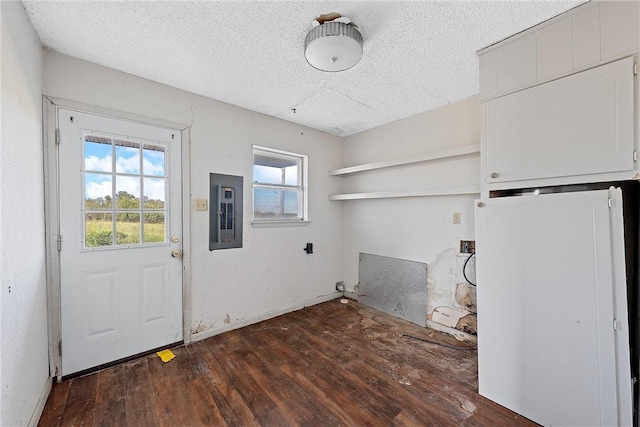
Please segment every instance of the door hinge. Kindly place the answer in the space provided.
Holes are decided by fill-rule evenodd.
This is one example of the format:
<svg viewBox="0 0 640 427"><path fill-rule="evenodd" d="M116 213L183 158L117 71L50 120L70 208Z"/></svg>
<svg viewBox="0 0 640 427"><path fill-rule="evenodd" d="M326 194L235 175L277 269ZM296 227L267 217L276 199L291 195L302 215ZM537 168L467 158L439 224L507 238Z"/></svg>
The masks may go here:
<svg viewBox="0 0 640 427"><path fill-rule="evenodd" d="M62 239L61 235L57 235L56 241L57 245L57 251L61 252L61 247Z"/></svg>
<svg viewBox="0 0 640 427"><path fill-rule="evenodd" d="M634 150L633 153L633 161L636 162L638 161L638 155L637 150Z"/></svg>
<svg viewBox="0 0 640 427"><path fill-rule="evenodd" d="M615 318L613 321L613 328L614 330L618 330L620 326L620 324Z"/></svg>
<svg viewBox="0 0 640 427"><path fill-rule="evenodd" d="M58 342L58 355L61 355L62 353L62 343L60 339Z"/></svg>
<svg viewBox="0 0 640 427"><path fill-rule="evenodd" d="M58 145L60 144L60 132L59 128L56 128L55 131L55 144Z"/></svg>
<svg viewBox="0 0 640 427"><path fill-rule="evenodd" d="M608 198L608 207L611 208L613 207L613 202L611 198Z"/></svg>
<svg viewBox="0 0 640 427"><path fill-rule="evenodd" d="M638 63L635 63L634 66L634 75L638 75Z"/></svg>

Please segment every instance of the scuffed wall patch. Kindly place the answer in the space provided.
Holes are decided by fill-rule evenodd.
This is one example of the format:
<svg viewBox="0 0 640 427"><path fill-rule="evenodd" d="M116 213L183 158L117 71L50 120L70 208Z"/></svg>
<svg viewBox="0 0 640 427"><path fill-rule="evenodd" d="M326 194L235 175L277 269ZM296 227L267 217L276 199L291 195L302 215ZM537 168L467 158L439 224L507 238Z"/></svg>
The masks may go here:
<svg viewBox="0 0 640 427"><path fill-rule="evenodd" d="M455 296L456 301L459 305L463 307L468 311L472 313L476 313L477 311L476 292L475 287L467 283L458 283L456 287Z"/></svg>
<svg viewBox="0 0 640 427"><path fill-rule="evenodd" d="M462 271L468 256L459 254L452 248L444 251L438 255L434 261L428 264L427 299L427 319L441 325L473 335L477 335L476 318L477 307L476 298L476 288L466 282Z"/></svg>
<svg viewBox="0 0 640 427"><path fill-rule="evenodd" d="M191 333L192 335L204 332L210 329L211 329L215 326L215 322L207 326L203 324L199 321L197 325L193 325L191 329ZM227 313L225 317L222 320L222 321L224 325L228 325L231 323L231 319L229 314Z"/></svg>
<svg viewBox="0 0 640 427"><path fill-rule="evenodd" d="M207 328L201 322L197 324L199 325L193 326L192 326L191 330L191 334L193 335L205 331Z"/></svg>
<svg viewBox="0 0 640 427"><path fill-rule="evenodd" d="M455 327L457 329L469 334L473 335L477 335L477 316L474 312L474 314L469 314L459 319Z"/></svg>
<svg viewBox="0 0 640 427"><path fill-rule="evenodd" d="M447 307L460 308L455 299L455 291L457 283L461 282L459 278L464 261L465 260L456 254L455 249L451 248L440 253L433 262L428 264L427 295L427 312L432 313L438 307Z"/></svg>

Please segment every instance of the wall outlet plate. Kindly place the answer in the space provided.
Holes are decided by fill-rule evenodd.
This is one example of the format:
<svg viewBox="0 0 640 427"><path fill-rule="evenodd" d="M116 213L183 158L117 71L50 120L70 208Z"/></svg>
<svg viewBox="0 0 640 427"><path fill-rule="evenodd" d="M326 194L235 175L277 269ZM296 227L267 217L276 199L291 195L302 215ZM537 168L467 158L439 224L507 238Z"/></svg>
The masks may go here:
<svg viewBox="0 0 640 427"><path fill-rule="evenodd" d="M195 199L195 210L198 211L204 211L208 210L208 203L207 199Z"/></svg>
<svg viewBox="0 0 640 427"><path fill-rule="evenodd" d="M452 224L457 225L461 224L461 213L457 212L454 212L452 215Z"/></svg>

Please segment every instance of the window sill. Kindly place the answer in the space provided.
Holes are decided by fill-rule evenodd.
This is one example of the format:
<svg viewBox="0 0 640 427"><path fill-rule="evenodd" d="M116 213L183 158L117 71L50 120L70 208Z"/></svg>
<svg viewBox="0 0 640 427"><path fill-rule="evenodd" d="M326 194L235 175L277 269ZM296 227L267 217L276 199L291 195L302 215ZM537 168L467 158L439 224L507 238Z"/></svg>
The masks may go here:
<svg viewBox="0 0 640 427"><path fill-rule="evenodd" d="M251 224L253 228L270 228L291 227L295 227L308 226L310 223L310 221L252 221Z"/></svg>

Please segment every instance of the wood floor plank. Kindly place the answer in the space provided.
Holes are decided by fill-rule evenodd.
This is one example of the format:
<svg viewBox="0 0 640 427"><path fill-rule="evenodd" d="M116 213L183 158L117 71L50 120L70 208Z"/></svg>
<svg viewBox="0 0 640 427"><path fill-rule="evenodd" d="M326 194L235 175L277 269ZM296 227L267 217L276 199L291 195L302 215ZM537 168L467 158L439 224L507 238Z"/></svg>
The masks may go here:
<svg viewBox="0 0 640 427"><path fill-rule="evenodd" d="M228 425L223 415L218 406L217 400L213 396L214 392L209 382L202 378L190 381L187 385L187 396L193 411L192 417L194 420L194 425L219 426L222 427Z"/></svg>
<svg viewBox="0 0 640 427"><path fill-rule="evenodd" d="M175 369L176 378L170 380L184 383L184 387L182 391L192 412L191 417L193 421L194 425L204 425L225 426L227 425L212 395L214 391L207 375L207 371L202 364L203 361L193 357L193 353L186 347L179 347L174 349L175 359L168 363L177 362L172 364Z"/></svg>
<svg viewBox="0 0 640 427"><path fill-rule="evenodd" d="M150 375L147 362L147 358L143 357L123 364L123 368L125 377L125 417L128 425L145 426L154 426L159 425L158 404L158 399L151 383Z"/></svg>
<svg viewBox="0 0 640 427"><path fill-rule="evenodd" d="M324 410L341 420L339 424L348 426L355 425L376 425L377 419L366 412L353 413L348 411L348 408L343 408L343 403L341 398L334 393L330 385L319 381L310 374L314 368L302 369L291 369L286 366L280 369L293 380L297 385L303 389L323 406Z"/></svg>
<svg viewBox="0 0 640 427"><path fill-rule="evenodd" d="M38 424L41 427L47 426L56 427L60 425L64 409L66 402L71 381L66 381L59 383L54 383L52 386L52 390L48 398L44 409Z"/></svg>
<svg viewBox="0 0 640 427"><path fill-rule="evenodd" d="M193 419L193 413L186 389L187 382L194 379L190 365L188 352L183 346L170 349L177 357L165 364L157 355L151 355L147 357L147 361L149 368L150 380L158 400L159 420L160 425L169 426L183 425L186 426L193 425L198 421Z"/></svg>
<svg viewBox="0 0 640 427"><path fill-rule="evenodd" d="M287 419L296 425L315 425L319 426L340 425L342 421L325 407L322 403L315 400L312 394L299 385L278 368L274 368L263 371L255 371L251 374L256 380L267 392Z"/></svg>
<svg viewBox="0 0 640 427"><path fill-rule="evenodd" d="M160 426L390 426L535 426L532 422L477 394L477 355L475 351L461 351L402 337L407 334L451 344L462 345L452 337L405 321L353 302L346 304L330 301L184 346L172 348L176 358L165 364L154 354L100 372L54 385L40 421L41 426L119 425Z"/></svg>
<svg viewBox="0 0 640 427"><path fill-rule="evenodd" d="M214 356L229 379L253 414L260 425L287 425L287 421L275 403L253 377L250 372L259 368L249 369L243 369L240 361L229 357L229 355L214 353ZM243 354L250 358L259 360L250 349L245 347L243 350ZM262 366L262 361L258 363ZM240 342L238 346L241 347Z"/></svg>
<svg viewBox="0 0 640 427"><path fill-rule="evenodd" d="M86 376L72 379L70 385L66 403L61 421L61 425L68 426L92 426L95 406L97 379L97 375Z"/></svg>
<svg viewBox="0 0 640 427"><path fill-rule="evenodd" d="M189 344L188 349L194 359L198 359L198 367L203 374L208 378L208 382L211 388L211 397L220 411L225 423L231 427L254 426L258 426L259 424L255 417L235 388L226 374L220 367L219 361L212 354L205 341Z"/></svg>
<svg viewBox="0 0 640 427"><path fill-rule="evenodd" d="M435 387L430 390L408 390L419 377L419 373L412 369L386 357L382 357L378 353L367 350L364 341L358 346L349 345L354 347L351 357L345 359L343 375L358 378L374 387L378 393L389 398L390 402L396 405L402 406L403 402L413 409L404 414L407 416L411 413L436 421L442 425L456 425L463 421L469 415L465 411L461 411L458 403L448 396L445 388ZM438 408L421 405L421 403L430 401L438 401ZM317 337L309 336L310 341L317 340ZM427 383L431 383L433 378L428 378ZM322 357L322 352L316 357ZM407 358L405 354L400 358ZM320 340L317 345L321 345Z"/></svg>
<svg viewBox="0 0 640 427"><path fill-rule="evenodd" d="M120 426L126 424L125 400L125 388L124 365L120 365L97 372L96 407L94 413L94 426L106 427L109 426Z"/></svg>
<svg viewBox="0 0 640 427"><path fill-rule="evenodd" d="M480 411L484 411L484 406L495 405L491 412L494 422L502 410L512 413L485 399L484 405L474 405L470 400L484 399L475 392L475 387L461 387L458 380L459 366L469 359L469 353L431 345L431 353L422 353L420 347L415 351L406 345L407 341L399 341L399 334L408 332L403 328L415 329L415 325L400 325L402 329L388 323L388 319L379 318L374 310L367 308L360 311L361 319L356 325L363 330L358 333L350 333L350 345L355 350L349 359L350 371L366 377L376 378L376 372L386 372L390 377L407 386L413 388L412 392L420 401L430 403L427 407L438 407L438 415L429 415L429 419L438 419L448 414L449 419L440 419L441 425L456 425L472 415L480 406ZM386 389L379 391L384 395L394 395L392 390ZM474 372L477 372L477 363L473 352ZM418 378L422 375L421 382L412 377L413 372ZM318 325L321 330L324 320L320 320ZM408 342L415 345L423 343L418 341ZM373 367L372 373L365 371ZM378 382L378 385L385 385L385 382ZM453 395L450 390L458 390Z"/></svg>

